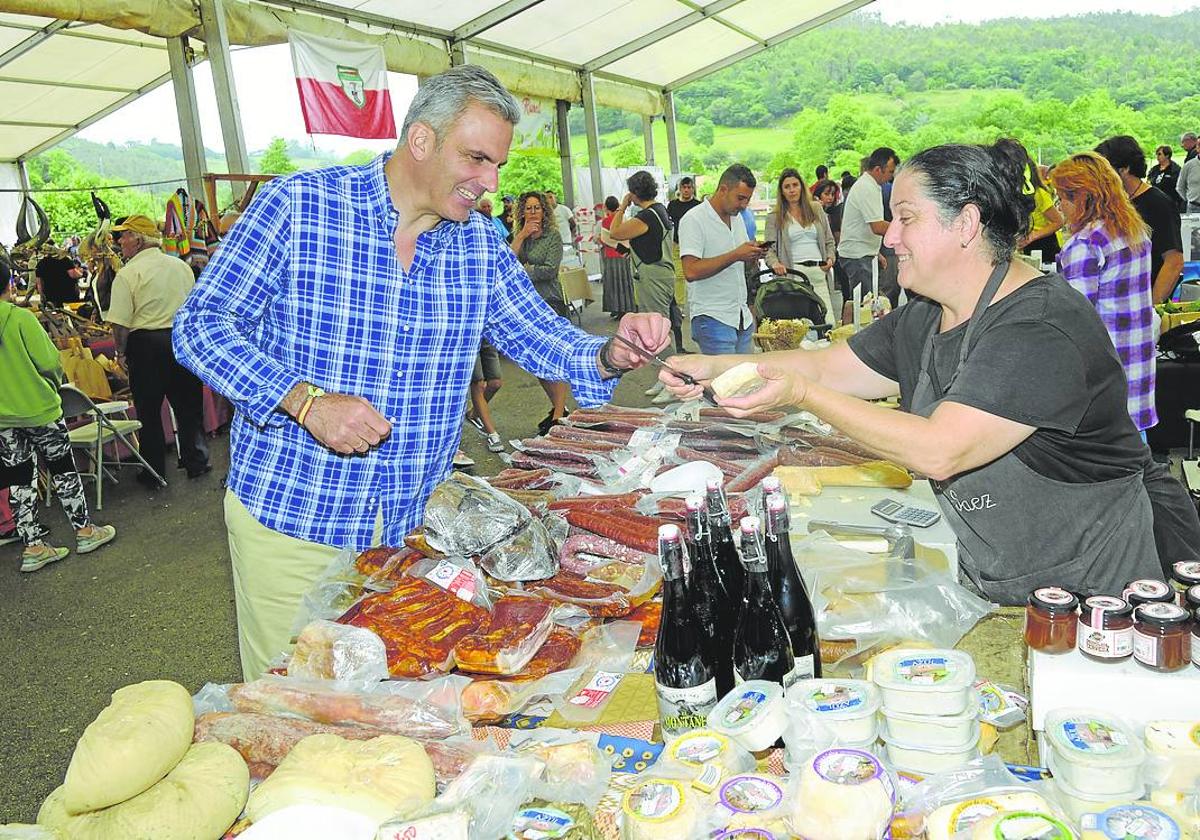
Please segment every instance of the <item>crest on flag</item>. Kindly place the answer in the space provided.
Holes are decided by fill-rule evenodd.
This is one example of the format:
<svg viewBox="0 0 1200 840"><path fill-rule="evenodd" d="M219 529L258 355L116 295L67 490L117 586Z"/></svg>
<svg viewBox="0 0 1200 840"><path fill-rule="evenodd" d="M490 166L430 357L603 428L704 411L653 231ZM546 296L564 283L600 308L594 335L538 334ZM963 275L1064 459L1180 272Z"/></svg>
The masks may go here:
<svg viewBox="0 0 1200 840"><path fill-rule="evenodd" d="M363 80L357 68L351 66L337 65L337 74L343 91L356 107L362 108L366 105L366 100Z"/></svg>

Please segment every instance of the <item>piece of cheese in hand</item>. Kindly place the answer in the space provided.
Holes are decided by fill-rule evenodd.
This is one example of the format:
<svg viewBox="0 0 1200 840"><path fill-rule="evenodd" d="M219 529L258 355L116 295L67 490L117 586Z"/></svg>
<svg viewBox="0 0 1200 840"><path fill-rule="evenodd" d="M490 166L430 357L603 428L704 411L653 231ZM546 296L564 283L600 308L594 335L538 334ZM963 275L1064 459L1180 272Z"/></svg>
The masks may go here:
<svg viewBox="0 0 1200 840"><path fill-rule="evenodd" d="M718 397L725 398L745 395L757 390L765 384L765 380L758 374L758 364L753 362L746 362L734 366L718 376L712 381L712 389Z"/></svg>
<svg viewBox="0 0 1200 840"><path fill-rule="evenodd" d="M134 838L153 838L157 840L191 840L220 837L236 820L246 802L249 788L249 773L244 760L232 747L216 742L193 744L185 755L164 778L139 795L107 808L78 815L70 815L64 807L64 786L57 789L46 799L38 815L39 824L57 829L72 840L130 840Z"/></svg>
<svg viewBox="0 0 1200 840"><path fill-rule="evenodd" d="M180 684L167 680L153 680L124 687L114 692L110 703L84 731L74 750L59 797L67 813L78 814L105 808L141 794L161 779L179 763L191 745L194 723L193 705L189 693Z"/></svg>

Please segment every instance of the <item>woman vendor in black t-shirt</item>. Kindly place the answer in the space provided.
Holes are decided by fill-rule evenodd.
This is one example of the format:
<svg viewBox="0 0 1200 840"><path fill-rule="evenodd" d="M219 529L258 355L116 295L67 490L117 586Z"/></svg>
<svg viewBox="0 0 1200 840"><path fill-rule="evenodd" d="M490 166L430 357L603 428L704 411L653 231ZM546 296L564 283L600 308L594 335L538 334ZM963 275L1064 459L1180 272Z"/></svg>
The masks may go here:
<svg viewBox="0 0 1200 840"><path fill-rule="evenodd" d="M767 384L749 395L720 401L735 415L784 406L801 406L890 460L930 477L941 509L957 535L961 569L986 596L1006 604L1022 603L1033 588L1052 583L1080 593L1119 592L1130 578L1162 577L1153 535L1151 505L1141 478L1148 452L1126 410L1126 384L1119 359L1094 307L1058 275L1044 275L1012 256L1028 224L1032 202L1023 189L1024 173L994 147L947 145L920 152L897 173L891 200L893 219L884 240L898 255L900 282L911 302L845 341L819 351L789 351L762 356L680 357L672 365L704 382L742 361L756 361ZM677 396L696 397L700 390L663 371L662 379ZM867 401L897 395L904 411L896 412Z"/></svg>

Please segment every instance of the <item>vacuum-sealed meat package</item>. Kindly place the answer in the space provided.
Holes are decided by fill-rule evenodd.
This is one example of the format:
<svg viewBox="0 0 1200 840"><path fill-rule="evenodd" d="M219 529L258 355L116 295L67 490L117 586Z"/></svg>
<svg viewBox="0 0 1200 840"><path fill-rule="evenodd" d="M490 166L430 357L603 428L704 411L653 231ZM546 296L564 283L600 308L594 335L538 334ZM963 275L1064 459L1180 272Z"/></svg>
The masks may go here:
<svg viewBox="0 0 1200 840"><path fill-rule="evenodd" d="M553 625L551 604L539 598L515 596L507 596L497 601L488 624L459 641L454 650L455 662L461 671L508 676L521 672L547 640Z"/></svg>

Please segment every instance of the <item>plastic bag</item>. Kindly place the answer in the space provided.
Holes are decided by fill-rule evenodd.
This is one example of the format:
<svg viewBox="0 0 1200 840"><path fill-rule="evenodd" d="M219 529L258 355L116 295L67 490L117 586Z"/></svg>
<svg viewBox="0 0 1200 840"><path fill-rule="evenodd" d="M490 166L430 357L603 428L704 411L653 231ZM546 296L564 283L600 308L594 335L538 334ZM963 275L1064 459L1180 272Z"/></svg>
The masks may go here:
<svg viewBox="0 0 1200 840"><path fill-rule="evenodd" d="M250 683L236 684L229 687L228 696L234 710L300 717L320 723L366 726L413 738L434 739L466 733L470 728L462 714L460 695L467 678L450 676L428 681L389 681L376 684L365 690L347 690L336 682L292 679L287 677L267 676Z"/></svg>
<svg viewBox="0 0 1200 840"><path fill-rule="evenodd" d="M405 571L406 576L425 580L467 602L490 611L493 607L493 600L487 584L482 574L471 560L461 557L446 557L437 559L427 558L417 561Z"/></svg>
<svg viewBox="0 0 1200 840"><path fill-rule="evenodd" d="M326 568L303 596L291 629L291 635L294 639L307 625L316 620L335 620L366 594L377 591L385 591L390 588L391 584L377 585L368 574L363 574L356 566L357 554L348 548L337 553Z"/></svg>
<svg viewBox="0 0 1200 840"><path fill-rule="evenodd" d="M918 559L890 556L883 559L839 545L825 533L816 533L794 545L796 561L809 587L825 654L837 650L837 662L829 667L844 673L861 673L861 662L880 647L903 641L924 641L937 648L951 648L981 619L997 608L960 585L954 577Z"/></svg>
<svg viewBox="0 0 1200 840"><path fill-rule="evenodd" d="M326 620L317 620L309 624L300 632L287 667L287 675L292 678L315 680L332 680L348 686L360 685L367 686L389 678L385 645L378 635L366 628L339 624Z"/></svg>
<svg viewBox="0 0 1200 840"><path fill-rule="evenodd" d="M565 692L552 698L556 709L563 718L576 725L586 725L594 722L603 712L632 661L641 629L640 622L614 621L597 627L585 634L582 648L575 661L575 669L580 675Z"/></svg>
<svg viewBox="0 0 1200 840"><path fill-rule="evenodd" d="M541 773L542 762L532 757L502 754L478 756L459 777L446 786L445 790L432 803L412 808L402 808L399 815L382 824L376 836L378 840L398 840L411 836L422 836L416 833L406 834L414 821L438 815L465 815L469 827L467 834L472 840L499 840L506 835L520 806L531 797L534 781Z"/></svg>
<svg viewBox="0 0 1200 840"><path fill-rule="evenodd" d="M462 671L505 676L521 673L548 638L554 624L551 605L540 599L511 595L498 601L487 625L460 640L453 649L456 666Z"/></svg>
<svg viewBox="0 0 1200 840"><path fill-rule="evenodd" d="M426 505L424 519L425 535L431 546L446 555L471 556L484 554L492 547L514 535L530 521L531 515L523 506L493 488L482 480L456 471L435 488Z"/></svg>
<svg viewBox="0 0 1200 840"><path fill-rule="evenodd" d="M504 581L521 581L540 580L553 576L559 570L558 549L544 525L539 520L530 520L518 531L492 547L480 557L480 565L491 577Z"/></svg>
<svg viewBox="0 0 1200 840"><path fill-rule="evenodd" d="M516 754L532 756L544 764L542 772L533 785L534 796L550 801L580 803L594 809L606 791L612 774L611 761L597 746L598 734L551 728L540 728L533 731L518 731L513 734L509 746Z"/></svg>

